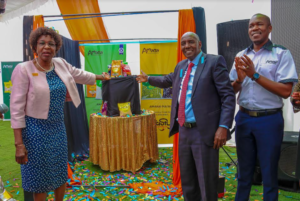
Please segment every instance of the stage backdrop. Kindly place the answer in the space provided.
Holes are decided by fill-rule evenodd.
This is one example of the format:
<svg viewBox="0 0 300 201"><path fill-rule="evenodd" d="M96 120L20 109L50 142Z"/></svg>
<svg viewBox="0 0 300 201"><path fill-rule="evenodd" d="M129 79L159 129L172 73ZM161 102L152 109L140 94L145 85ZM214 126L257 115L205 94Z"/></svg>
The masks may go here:
<svg viewBox="0 0 300 201"><path fill-rule="evenodd" d="M173 137L169 139L170 116L171 108L172 88L161 89L156 87L150 86L149 83L143 83L141 91L141 109L153 110L156 114L157 132L158 144L173 144ZM140 45L140 67L142 71L151 76L162 76L173 72L176 65L177 49L177 45L176 41L171 43L165 43L143 44Z"/></svg>
<svg viewBox="0 0 300 201"><path fill-rule="evenodd" d="M101 45L85 46L85 70L97 74L102 74L102 72L108 72L108 65L111 64L112 60L121 60L126 61L126 44L116 44L112 45ZM99 112L102 102L101 91L102 83L101 81L97 81L96 85L92 86L87 85L86 92L86 96L85 100L87 113L88 122L90 114L94 113ZM97 95L97 100L96 98Z"/></svg>
<svg viewBox="0 0 300 201"><path fill-rule="evenodd" d="M10 97L12 84L11 81L11 76L14 69L20 62L1 62L2 75L3 89L3 96L4 104L5 104L10 108ZM10 120L10 110L8 112L4 114L4 120Z"/></svg>

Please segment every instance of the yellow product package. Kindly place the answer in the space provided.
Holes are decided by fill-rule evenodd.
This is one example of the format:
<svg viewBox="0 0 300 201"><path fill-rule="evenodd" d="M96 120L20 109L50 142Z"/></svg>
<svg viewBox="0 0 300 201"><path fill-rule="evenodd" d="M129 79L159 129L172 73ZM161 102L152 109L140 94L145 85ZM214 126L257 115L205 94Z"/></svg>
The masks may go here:
<svg viewBox="0 0 300 201"><path fill-rule="evenodd" d="M118 103L118 107L120 112L120 116L122 117L126 117L128 115L132 116L131 108L130 106L130 102L127 102L123 103Z"/></svg>
<svg viewBox="0 0 300 201"><path fill-rule="evenodd" d="M121 69L122 60L112 60L111 71L111 77L120 77L118 76L122 75L122 67Z"/></svg>

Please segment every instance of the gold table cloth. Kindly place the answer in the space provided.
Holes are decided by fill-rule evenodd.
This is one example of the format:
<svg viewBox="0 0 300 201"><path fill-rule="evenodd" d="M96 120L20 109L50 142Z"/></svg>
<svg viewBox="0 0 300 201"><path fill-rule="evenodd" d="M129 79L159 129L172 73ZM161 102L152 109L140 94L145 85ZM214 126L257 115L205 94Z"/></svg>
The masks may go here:
<svg viewBox="0 0 300 201"><path fill-rule="evenodd" d="M157 135L155 114L152 110L149 114L129 117L104 117L93 114L90 115L90 129L89 133L90 137L89 139L90 149L90 160L94 165L99 165L101 169L112 172L122 170L130 171L134 173L141 168L146 161L155 162L158 160L158 150Z"/></svg>

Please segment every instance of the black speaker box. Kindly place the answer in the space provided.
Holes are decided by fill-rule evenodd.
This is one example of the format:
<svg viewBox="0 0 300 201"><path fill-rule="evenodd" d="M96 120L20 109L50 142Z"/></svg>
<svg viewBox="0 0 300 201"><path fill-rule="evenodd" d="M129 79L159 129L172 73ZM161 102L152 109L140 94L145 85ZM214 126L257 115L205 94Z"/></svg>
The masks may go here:
<svg viewBox="0 0 300 201"><path fill-rule="evenodd" d="M291 191L299 192L300 190L299 182L300 178L300 143L299 132L285 131L284 134L283 141L281 146L281 150L278 168L278 178L279 188L284 190ZM259 161L257 160L253 177L252 183L255 185L262 185L262 177L260 168Z"/></svg>
<svg viewBox="0 0 300 201"><path fill-rule="evenodd" d="M281 146L281 150L279 163L278 168L278 174L279 188L286 190L296 191L300 190L299 188L300 170L300 143L299 132L285 131L284 134L283 142Z"/></svg>
<svg viewBox="0 0 300 201"><path fill-rule="evenodd" d="M238 20L221 23L217 24L217 36L218 50L218 54L223 56L225 58L227 65L228 70L230 71L232 67L236 54L241 51L247 47L252 43L249 37L248 33L248 29L249 19L244 19L246 20Z"/></svg>

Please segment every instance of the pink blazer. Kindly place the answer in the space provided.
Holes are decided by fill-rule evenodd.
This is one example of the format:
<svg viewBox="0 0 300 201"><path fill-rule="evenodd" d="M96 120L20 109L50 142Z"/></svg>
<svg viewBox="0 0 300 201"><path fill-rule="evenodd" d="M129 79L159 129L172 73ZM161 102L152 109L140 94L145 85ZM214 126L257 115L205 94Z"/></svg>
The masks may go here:
<svg viewBox="0 0 300 201"><path fill-rule="evenodd" d="M50 105L50 92L45 73L37 70L32 61L28 61L18 64L15 68L12 74L11 80L12 82L12 90L10 98L11 126L14 129L26 127L25 122L25 115L40 119L47 119ZM74 67L61 58L53 58L53 62L55 66L55 71L67 88L67 92L66 101L71 100L77 108L81 102L77 88L76 83L94 85L96 78L94 74L78 69Z"/></svg>

